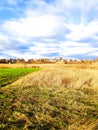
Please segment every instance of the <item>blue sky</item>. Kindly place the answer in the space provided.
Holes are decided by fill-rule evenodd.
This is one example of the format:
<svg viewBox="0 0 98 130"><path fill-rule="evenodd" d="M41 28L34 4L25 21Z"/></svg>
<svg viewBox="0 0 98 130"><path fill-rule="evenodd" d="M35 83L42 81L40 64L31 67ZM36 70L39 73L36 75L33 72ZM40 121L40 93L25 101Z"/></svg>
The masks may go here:
<svg viewBox="0 0 98 130"><path fill-rule="evenodd" d="M22 58L26 59L35 58L49 58L62 57L66 59L93 59L98 57L98 0L0 0L0 58Z"/></svg>

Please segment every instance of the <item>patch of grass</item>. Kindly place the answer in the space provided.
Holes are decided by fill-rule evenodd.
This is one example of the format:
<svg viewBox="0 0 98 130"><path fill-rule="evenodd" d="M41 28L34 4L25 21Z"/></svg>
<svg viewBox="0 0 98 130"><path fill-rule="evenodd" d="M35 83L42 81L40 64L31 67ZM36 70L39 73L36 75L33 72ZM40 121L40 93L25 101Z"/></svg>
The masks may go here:
<svg viewBox="0 0 98 130"><path fill-rule="evenodd" d="M21 76L25 75L34 71L40 70L38 69L40 68L0 68L0 87L3 87L9 84L10 84L15 81Z"/></svg>
<svg viewBox="0 0 98 130"><path fill-rule="evenodd" d="M32 130L30 129L47 130L51 130L49 129L58 130L74 130L70 128L76 128L75 127L77 126L77 128L82 126L86 126L85 124L89 121L90 121L89 125L98 119L98 109L96 108L97 104L98 103L94 101L96 100L97 102L97 98L96 96L86 95L80 90L74 90L66 88L60 89L58 86L55 90L53 86L54 91L49 90L49 88L41 90L40 88L36 87L29 87L29 86L20 90L20 89L15 86L14 85L14 89L8 90L4 90L2 99L1 99L0 103L1 108L0 109L1 128L4 129L10 129L12 128L16 130L19 129L21 130L24 129ZM75 126L73 127L73 123Z"/></svg>

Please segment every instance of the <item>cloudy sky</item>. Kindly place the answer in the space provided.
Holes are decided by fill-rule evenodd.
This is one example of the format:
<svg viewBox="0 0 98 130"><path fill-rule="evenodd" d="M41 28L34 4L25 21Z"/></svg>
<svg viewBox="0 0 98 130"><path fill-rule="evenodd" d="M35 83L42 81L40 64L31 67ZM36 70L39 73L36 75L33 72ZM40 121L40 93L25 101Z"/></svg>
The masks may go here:
<svg viewBox="0 0 98 130"><path fill-rule="evenodd" d="M0 0L0 58L22 58L26 59L35 58L40 58L47 57L51 58L60 57L74 59L74 58L81 59L94 59L98 57L98 0Z"/></svg>

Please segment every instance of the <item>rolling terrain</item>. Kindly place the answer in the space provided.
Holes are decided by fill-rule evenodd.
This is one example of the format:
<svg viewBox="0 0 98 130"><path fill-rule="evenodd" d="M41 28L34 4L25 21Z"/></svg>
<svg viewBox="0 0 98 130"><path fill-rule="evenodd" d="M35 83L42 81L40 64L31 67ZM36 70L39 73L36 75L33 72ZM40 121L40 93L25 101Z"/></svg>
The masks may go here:
<svg viewBox="0 0 98 130"><path fill-rule="evenodd" d="M51 65L53 64L49 65L37 65L43 68L38 71L31 73L27 75L23 76L16 81L9 85L5 86L0 89L0 122L1 122L0 126L2 130L18 130L16 129L23 130L77 130L98 130L98 66L96 65L80 65L75 64L73 65L57 64ZM30 65L27 66L30 67Z"/></svg>

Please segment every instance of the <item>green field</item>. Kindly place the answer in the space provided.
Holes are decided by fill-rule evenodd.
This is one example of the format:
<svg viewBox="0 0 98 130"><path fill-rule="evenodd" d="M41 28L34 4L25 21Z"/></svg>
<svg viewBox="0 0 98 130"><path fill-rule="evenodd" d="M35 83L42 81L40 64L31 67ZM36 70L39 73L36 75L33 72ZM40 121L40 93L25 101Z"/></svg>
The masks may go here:
<svg viewBox="0 0 98 130"><path fill-rule="evenodd" d="M0 68L0 87L3 87L9 84L10 84L15 81L21 76L25 75L31 72L39 70L39 68Z"/></svg>

